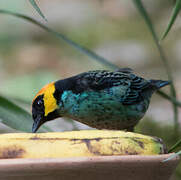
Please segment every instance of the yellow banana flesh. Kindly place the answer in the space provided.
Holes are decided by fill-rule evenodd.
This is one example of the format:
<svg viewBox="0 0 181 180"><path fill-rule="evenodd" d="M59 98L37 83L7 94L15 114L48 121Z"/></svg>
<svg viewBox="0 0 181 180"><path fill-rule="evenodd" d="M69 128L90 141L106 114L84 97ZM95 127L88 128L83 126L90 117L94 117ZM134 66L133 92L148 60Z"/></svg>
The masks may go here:
<svg viewBox="0 0 181 180"><path fill-rule="evenodd" d="M0 135L0 159L13 158L45 158L68 157L85 157L111 155L151 155L162 154L166 153L165 146L159 138L129 132L121 131L99 130L84 130L82 131L59 132L49 133L40 133L36 134L26 133L18 133L4 134Z"/></svg>

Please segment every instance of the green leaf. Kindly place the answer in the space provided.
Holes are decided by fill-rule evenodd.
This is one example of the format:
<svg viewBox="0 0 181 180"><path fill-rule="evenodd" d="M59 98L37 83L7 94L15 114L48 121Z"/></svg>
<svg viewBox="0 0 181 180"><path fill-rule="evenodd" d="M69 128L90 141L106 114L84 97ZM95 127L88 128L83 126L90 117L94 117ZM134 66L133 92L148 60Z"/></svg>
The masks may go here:
<svg viewBox="0 0 181 180"><path fill-rule="evenodd" d="M172 14L171 18L169 22L165 31L161 37L161 41L162 40L166 37L169 32L177 17L179 12L180 12L181 6L181 0L177 0L174 8Z"/></svg>
<svg viewBox="0 0 181 180"><path fill-rule="evenodd" d="M12 12L5 10L0 9L0 13L5 14L11 15L28 21L29 22L38 26L55 36L64 41L78 50L84 54L85 54L98 62L99 62L109 67L110 68L114 69L118 69L119 68L117 65L113 64L106 59L98 55L92 51L83 46L82 46L68 38L64 35L55 31L44 25L32 18L28 16L21 14ZM147 21L147 23L152 30L152 33L154 36L157 43L157 37L155 33L151 22L147 15L146 10L145 12L144 8L140 2L136 0L134 0L136 5L141 11ZM178 104L174 102L177 101L175 97L171 97L167 95L166 94L167 99L168 99L174 103L176 104ZM162 94L165 94L161 90ZM157 45L159 46L158 42ZM180 103L179 101L178 103Z"/></svg>
<svg viewBox="0 0 181 180"><path fill-rule="evenodd" d="M14 129L21 131L30 132L32 131L32 127L33 121L31 115L23 109L13 103L5 98L1 96L0 97L0 119L2 123ZM43 127L40 131L42 132L51 131L50 129Z"/></svg>
<svg viewBox="0 0 181 180"><path fill-rule="evenodd" d="M149 29L150 30L155 41L156 42L158 42L158 39L154 29L153 25L149 16L141 1L142 0L133 0L134 3L140 14L141 14L145 21Z"/></svg>
<svg viewBox="0 0 181 180"><path fill-rule="evenodd" d="M166 70L167 75L169 80L171 81L170 88L172 98L176 99L176 92L175 87L173 83L173 80L171 68L170 68L168 59L167 59L165 54L163 50L161 44L160 46L159 41L157 35L155 31L150 17L143 5L142 1L140 0L133 0L133 2L138 10L140 14L141 14L145 21L153 37L155 43L159 52L160 56ZM173 109L174 113L174 117L175 133L176 134L178 135L178 129L179 125L178 120L178 110L177 105L172 102Z"/></svg>
<svg viewBox="0 0 181 180"><path fill-rule="evenodd" d="M178 156L181 155L181 151L177 151L179 152L173 154L168 158L162 161L165 162L166 162L173 159Z"/></svg>
<svg viewBox="0 0 181 180"><path fill-rule="evenodd" d="M174 150L180 146L181 146L181 139L173 145L169 150L168 152L170 153L174 151Z"/></svg>
<svg viewBox="0 0 181 180"><path fill-rule="evenodd" d="M34 19L30 17L19 13L15 13L10 11L0 9L0 13L5 14L12 15L25 20L30 22L36 25L37 25L46 31L50 33L59 39L63 40L64 41L70 45L84 54L85 54L95 60L113 69L117 69L120 68L116 65L110 62L106 59L98 55L92 51L81 45L75 42L67 37L63 34L55 31L39 22Z"/></svg>
<svg viewBox="0 0 181 180"><path fill-rule="evenodd" d="M29 1L35 9L44 20L47 21L47 19L45 17L36 3L35 0L29 0Z"/></svg>

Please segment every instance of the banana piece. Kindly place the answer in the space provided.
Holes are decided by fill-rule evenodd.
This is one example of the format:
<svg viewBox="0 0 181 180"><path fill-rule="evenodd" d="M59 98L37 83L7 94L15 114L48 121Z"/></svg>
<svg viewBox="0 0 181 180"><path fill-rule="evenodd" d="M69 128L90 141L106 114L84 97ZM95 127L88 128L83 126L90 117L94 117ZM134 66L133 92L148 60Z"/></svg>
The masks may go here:
<svg viewBox="0 0 181 180"><path fill-rule="evenodd" d="M60 132L48 133L41 133L37 134L25 133L20 133L0 134L0 159L13 158L41 158L74 157L85 157L111 155L150 155L163 154L167 152L165 146L159 138L129 132L121 131L99 130L85 130L81 131Z"/></svg>

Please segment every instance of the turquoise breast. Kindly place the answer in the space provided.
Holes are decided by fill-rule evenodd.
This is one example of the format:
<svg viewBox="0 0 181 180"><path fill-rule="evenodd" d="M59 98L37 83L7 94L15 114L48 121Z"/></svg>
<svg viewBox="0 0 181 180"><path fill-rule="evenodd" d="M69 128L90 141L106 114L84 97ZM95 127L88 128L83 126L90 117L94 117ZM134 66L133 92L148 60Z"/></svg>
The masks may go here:
<svg viewBox="0 0 181 180"><path fill-rule="evenodd" d="M144 115L148 107L149 103L149 99L146 99L136 104L132 105L124 105L122 104L125 94L126 89L125 89L118 86L98 91L85 91L81 93L76 94L71 91L64 91L61 97L60 105L59 103L61 115L62 116L71 118L95 128L100 129L126 129L130 127L135 126L138 122Z"/></svg>

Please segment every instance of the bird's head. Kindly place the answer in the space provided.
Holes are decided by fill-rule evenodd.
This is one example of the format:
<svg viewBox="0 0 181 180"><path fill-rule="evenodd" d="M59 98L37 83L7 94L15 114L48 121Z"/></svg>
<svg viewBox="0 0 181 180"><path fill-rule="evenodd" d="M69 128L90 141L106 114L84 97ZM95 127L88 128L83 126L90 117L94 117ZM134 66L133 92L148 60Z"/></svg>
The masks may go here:
<svg viewBox="0 0 181 180"><path fill-rule="evenodd" d="M33 131L35 133L39 128L39 127L47 121L49 121L58 117L59 117L58 110L58 102L56 94L55 82L51 83L42 88L37 94L33 100L32 105L32 116L34 121L32 129L32 133Z"/></svg>

